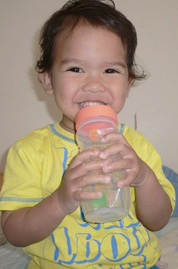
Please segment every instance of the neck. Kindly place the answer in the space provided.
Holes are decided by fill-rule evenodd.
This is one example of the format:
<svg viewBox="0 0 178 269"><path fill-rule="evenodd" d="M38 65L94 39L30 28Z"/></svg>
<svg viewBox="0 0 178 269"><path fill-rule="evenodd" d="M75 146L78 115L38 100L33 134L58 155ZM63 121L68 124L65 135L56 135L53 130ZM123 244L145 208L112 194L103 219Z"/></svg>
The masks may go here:
<svg viewBox="0 0 178 269"><path fill-rule="evenodd" d="M69 124L71 125L70 126L66 124L62 119L60 123L59 123L62 128L69 132L74 133L75 133L75 126L74 122Z"/></svg>

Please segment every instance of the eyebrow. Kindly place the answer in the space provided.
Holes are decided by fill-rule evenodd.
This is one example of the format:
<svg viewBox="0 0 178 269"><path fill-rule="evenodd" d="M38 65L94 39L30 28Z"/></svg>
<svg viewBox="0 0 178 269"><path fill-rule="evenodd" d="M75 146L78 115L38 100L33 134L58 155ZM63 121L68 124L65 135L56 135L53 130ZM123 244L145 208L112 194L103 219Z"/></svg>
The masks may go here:
<svg viewBox="0 0 178 269"><path fill-rule="evenodd" d="M72 63L82 64L86 63L86 61L74 58L66 58L68 57L64 58L61 62L61 64L65 64ZM104 61L103 63L106 65L113 66L120 66L124 68L125 70L127 67L127 65L123 62L121 61L107 62Z"/></svg>
<svg viewBox="0 0 178 269"><path fill-rule="evenodd" d="M128 67L127 66L125 63L118 61L114 61L116 62L103 62L107 65L116 66L120 66L124 68Z"/></svg>
<svg viewBox="0 0 178 269"><path fill-rule="evenodd" d="M81 63L80 64L85 62L85 61L74 58L64 58L61 62L61 64L65 64L73 62L77 63Z"/></svg>

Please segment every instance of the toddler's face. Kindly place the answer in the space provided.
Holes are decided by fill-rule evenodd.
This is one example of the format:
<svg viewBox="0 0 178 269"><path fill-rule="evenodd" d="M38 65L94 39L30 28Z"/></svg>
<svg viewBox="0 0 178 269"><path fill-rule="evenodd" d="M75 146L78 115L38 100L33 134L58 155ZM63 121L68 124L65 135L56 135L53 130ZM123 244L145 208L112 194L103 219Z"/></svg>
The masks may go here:
<svg viewBox="0 0 178 269"><path fill-rule="evenodd" d="M76 113L83 107L96 104L104 104L112 107L117 113L121 111L128 96L131 84L131 81L128 76L128 71L126 63L126 51L119 37L110 31L100 28L95 28L87 24L80 24L70 33L62 34L62 37L58 38L56 45L54 62L50 73L43 73L41 76L42 83L47 93L53 93L58 107L63 112L63 118L61 124L63 127L70 131L74 131L74 124L73 124Z"/></svg>

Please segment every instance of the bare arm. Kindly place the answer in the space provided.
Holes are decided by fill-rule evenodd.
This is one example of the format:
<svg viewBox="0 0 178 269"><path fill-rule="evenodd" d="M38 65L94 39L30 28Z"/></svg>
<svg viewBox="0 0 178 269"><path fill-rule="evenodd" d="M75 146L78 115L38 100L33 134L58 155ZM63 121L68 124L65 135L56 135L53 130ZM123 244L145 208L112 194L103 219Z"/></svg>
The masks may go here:
<svg viewBox="0 0 178 269"><path fill-rule="evenodd" d="M14 211L6 211L2 213L2 227L5 235L9 242L14 245L23 247L35 243L44 239L52 233L66 216L76 210L82 199L96 199L101 197L102 193L96 192L91 193L82 191L82 187L90 184L101 183L107 184L109 179L102 175L88 175L88 172L101 167L102 160L94 161L85 161L90 158L98 156L99 152L87 151L79 154L75 157L67 170L59 187L52 195L46 198L41 202L33 207L24 208Z"/></svg>
<svg viewBox="0 0 178 269"><path fill-rule="evenodd" d="M6 211L2 212L2 225L3 231L7 239L10 243L14 245L23 247L37 242L49 236L52 231L59 225L65 216L60 207L58 202L57 193L55 192L50 196L45 199L34 207L28 207L24 208L14 211Z"/></svg>
<svg viewBox="0 0 178 269"><path fill-rule="evenodd" d="M145 166L146 174L144 178L145 179L142 185L136 187L136 210L138 219L142 222L142 224L150 230L156 231L159 230L164 227L167 223L169 221L172 210L171 204L170 200L168 196L161 185L159 183L155 175L151 169L145 164L144 163Z"/></svg>
<svg viewBox="0 0 178 269"><path fill-rule="evenodd" d="M167 223L170 217L172 209L170 200L163 188L160 184L153 171L149 167L149 166L140 159L132 148L121 134L116 133L112 133L105 136L103 142L106 142L111 140L116 142L111 146L106 148L101 152L100 157L106 161L102 169L106 172L125 169L128 175L122 180L118 182L118 187L123 187L129 185L135 186L136 190L136 213L139 221L146 227L150 230L156 231L164 227ZM116 162L108 163L108 157L112 155L119 153L122 157L122 159Z"/></svg>

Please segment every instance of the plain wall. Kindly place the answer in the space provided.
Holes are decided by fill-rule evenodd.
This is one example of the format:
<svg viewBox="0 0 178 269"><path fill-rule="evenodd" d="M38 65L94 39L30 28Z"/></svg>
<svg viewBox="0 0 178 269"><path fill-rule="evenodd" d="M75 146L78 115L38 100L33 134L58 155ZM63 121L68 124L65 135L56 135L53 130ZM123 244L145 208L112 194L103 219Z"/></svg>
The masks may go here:
<svg viewBox="0 0 178 269"><path fill-rule="evenodd" d="M177 73L178 53L178 0L116 0L115 2L118 9L126 15L133 23L137 29L138 37L138 48L136 54L137 61L150 73L150 77L136 86L132 88L130 95L123 110L118 116L119 122L123 122L135 128L135 117L137 120L137 130L147 137L153 144L162 157L163 163L178 172L178 164L177 160L178 148L178 111L177 107L178 93L178 77ZM37 55L39 55L37 44L40 29L49 16L60 7L66 1L60 0L0 0L0 109L0 124L1 128L0 137L0 171L4 171L5 161L9 147L20 137L26 134L32 130L61 119L61 115L53 101L53 97L45 95L44 91L38 81L34 68L36 61Z"/></svg>

